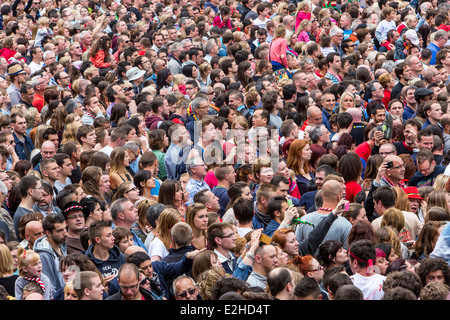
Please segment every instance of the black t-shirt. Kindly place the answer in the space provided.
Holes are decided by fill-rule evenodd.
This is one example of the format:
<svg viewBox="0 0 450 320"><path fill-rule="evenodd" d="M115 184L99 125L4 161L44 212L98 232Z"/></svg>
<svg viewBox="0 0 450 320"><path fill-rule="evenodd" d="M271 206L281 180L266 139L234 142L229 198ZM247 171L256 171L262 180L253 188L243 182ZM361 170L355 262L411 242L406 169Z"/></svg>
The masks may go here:
<svg viewBox="0 0 450 320"><path fill-rule="evenodd" d="M77 184L81 181L81 177L82 173L81 169L79 165L77 165L77 167L73 170L72 171L72 175L69 177L71 181L73 184Z"/></svg>
<svg viewBox="0 0 450 320"><path fill-rule="evenodd" d="M393 143L396 148L397 154L397 155L404 154L408 154L412 155L413 153L413 149L409 149L408 146L407 148L404 142L397 142Z"/></svg>

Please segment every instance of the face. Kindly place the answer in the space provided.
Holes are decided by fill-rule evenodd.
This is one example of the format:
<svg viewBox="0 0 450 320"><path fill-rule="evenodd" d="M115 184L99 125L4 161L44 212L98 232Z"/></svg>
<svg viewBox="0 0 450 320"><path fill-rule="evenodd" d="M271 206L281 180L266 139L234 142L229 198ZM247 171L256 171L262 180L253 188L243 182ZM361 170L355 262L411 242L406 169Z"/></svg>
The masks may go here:
<svg viewBox="0 0 450 320"><path fill-rule="evenodd" d="M76 210L69 212L66 219L66 223L69 230L77 231L81 231L84 228L85 224L85 219L82 211L81 210L77 211Z"/></svg>
<svg viewBox="0 0 450 320"><path fill-rule="evenodd" d="M286 246L285 244L284 250L287 254L293 257L298 255L299 253L298 246L299 244L295 235L295 233L291 232L289 232L286 237Z"/></svg>
<svg viewBox="0 0 450 320"><path fill-rule="evenodd" d="M322 104L323 108L330 112L331 110L332 112L335 106L335 97L334 95L326 94L328 95L324 95L322 99Z"/></svg>
<svg viewBox="0 0 450 320"><path fill-rule="evenodd" d="M46 171L47 177L50 179L55 181L59 179L60 177L61 167L55 162L56 163L51 163Z"/></svg>
<svg viewBox="0 0 450 320"><path fill-rule="evenodd" d="M442 117L443 113L440 104L436 103L437 104L432 104L430 108L427 112L427 114L428 118L432 119L435 121L440 121Z"/></svg>
<svg viewBox="0 0 450 320"><path fill-rule="evenodd" d="M196 286L194 285L190 279L183 278L176 283L176 290L175 299L178 300L197 300L198 290Z"/></svg>
<svg viewBox="0 0 450 320"><path fill-rule="evenodd" d="M266 183L270 183L271 179L272 179L274 174L273 171L271 167L262 167L260 173L260 180L261 184Z"/></svg>
<svg viewBox="0 0 450 320"><path fill-rule="evenodd" d="M252 122L252 126L255 127L265 126L266 124L266 119L263 119L261 116L261 115L263 111L261 110L256 110L253 115Z"/></svg>
<svg viewBox="0 0 450 320"><path fill-rule="evenodd" d="M278 266L278 264L277 251L275 247L271 245L269 245L264 248L264 252L261 258L261 265L264 270L265 270L267 274L269 272Z"/></svg>
<svg viewBox="0 0 450 320"><path fill-rule="evenodd" d="M194 227L195 227L200 230L207 230L208 226L208 213L206 209L202 209L197 212L193 220Z"/></svg>
<svg viewBox="0 0 450 320"><path fill-rule="evenodd" d="M35 264L31 264L31 263L23 269L27 276L32 277L40 277L42 273L42 263L40 259Z"/></svg>
<svg viewBox="0 0 450 320"><path fill-rule="evenodd" d="M428 150L432 151L433 145L433 136L422 136L419 142L419 149L423 148L430 149Z"/></svg>
<svg viewBox="0 0 450 320"><path fill-rule="evenodd" d="M309 144L306 144L304 148L302 149L301 153L302 160L305 161L305 162L310 160L311 158L312 152L310 147Z"/></svg>
<svg viewBox="0 0 450 320"><path fill-rule="evenodd" d="M380 109L378 110L377 110L375 115L372 115L373 120L374 118L375 123L380 124L385 120L385 111L384 109Z"/></svg>
<svg viewBox="0 0 450 320"><path fill-rule="evenodd" d="M377 257L376 260L375 265L379 268L381 276L386 274L386 270L389 264L385 257Z"/></svg>
<svg viewBox="0 0 450 320"><path fill-rule="evenodd" d="M431 282L436 282L445 283L445 278L442 270L436 270L438 271L433 271L427 274L425 278L426 285L427 284Z"/></svg>

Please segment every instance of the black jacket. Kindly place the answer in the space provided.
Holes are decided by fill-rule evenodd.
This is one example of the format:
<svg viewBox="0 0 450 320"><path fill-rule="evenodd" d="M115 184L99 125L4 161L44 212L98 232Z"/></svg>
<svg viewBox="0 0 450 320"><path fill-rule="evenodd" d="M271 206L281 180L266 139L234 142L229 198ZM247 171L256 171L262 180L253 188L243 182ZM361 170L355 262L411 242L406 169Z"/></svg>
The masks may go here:
<svg viewBox="0 0 450 320"><path fill-rule="evenodd" d="M141 287L139 289L140 292L143 296L145 300L154 300L151 293L147 290ZM123 297L122 296L121 290L118 291L118 292L113 295L112 295L105 300L122 300Z"/></svg>

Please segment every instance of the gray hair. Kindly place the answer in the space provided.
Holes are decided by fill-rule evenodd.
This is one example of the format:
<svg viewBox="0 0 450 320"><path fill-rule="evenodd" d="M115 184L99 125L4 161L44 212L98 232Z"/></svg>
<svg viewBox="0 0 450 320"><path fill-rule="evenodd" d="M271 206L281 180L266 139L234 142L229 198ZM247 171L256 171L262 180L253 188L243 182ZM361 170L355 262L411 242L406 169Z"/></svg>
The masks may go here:
<svg viewBox="0 0 450 320"><path fill-rule="evenodd" d="M81 32L79 36L81 41L83 39L85 38L85 37L89 32L90 31L85 30Z"/></svg>
<svg viewBox="0 0 450 320"><path fill-rule="evenodd" d="M4 195L5 196L9 195L8 194L8 190L5 184L1 181L0 182L0 193Z"/></svg>
<svg viewBox="0 0 450 320"><path fill-rule="evenodd" d="M185 275L180 275L182 276L177 277L173 282L172 286L173 292L176 296L177 292L176 289L176 285L180 280L187 279L188 279L192 281L194 288L196 285L196 284L194 280L190 277Z"/></svg>
<svg viewBox="0 0 450 320"><path fill-rule="evenodd" d="M438 41L446 35L448 34L448 32L444 30L439 30L434 33L434 41Z"/></svg>
<svg viewBox="0 0 450 320"><path fill-rule="evenodd" d="M382 69L384 69L388 72L390 73L395 67L396 66L394 61L390 60L383 62L382 67Z"/></svg>
<svg viewBox="0 0 450 320"><path fill-rule="evenodd" d="M37 89L35 88L39 85L40 81L39 80L43 78L39 75L36 76L34 76L31 80L31 84L34 89Z"/></svg>
<svg viewBox="0 0 450 320"><path fill-rule="evenodd" d="M120 198L122 199L118 199L112 203L110 208L111 212L111 216L114 221L117 220L119 213L123 213L124 209L124 203L131 200L125 198Z"/></svg>
<svg viewBox="0 0 450 320"><path fill-rule="evenodd" d="M130 142L125 143L123 146L124 149L128 150L137 151L135 150L140 150L140 147L138 143L133 141L128 141Z"/></svg>
<svg viewBox="0 0 450 320"><path fill-rule="evenodd" d="M169 48L170 52L177 52L182 51L184 47L182 43L176 42L174 42Z"/></svg>
<svg viewBox="0 0 450 320"><path fill-rule="evenodd" d="M191 103L192 111L195 112L196 108L200 106L200 104L204 102L209 102L205 99L200 97L193 99Z"/></svg>
<svg viewBox="0 0 450 320"><path fill-rule="evenodd" d="M311 138L312 143L317 143L319 139L322 134L322 128L324 125L322 124L320 124L315 126L310 130L309 134L310 140Z"/></svg>
<svg viewBox="0 0 450 320"><path fill-rule="evenodd" d="M44 60L47 59L47 56L52 53L55 53L53 51L49 50L47 51L45 51L43 55L43 58Z"/></svg>
<svg viewBox="0 0 450 320"><path fill-rule="evenodd" d="M77 100L72 98L66 102L65 109L66 107L67 114L73 113L75 109L76 108L78 107L78 103L79 103Z"/></svg>
<svg viewBox="0 0 450 320"><path fill-rule="evenodd" d="M207 41L206 42L203 49L204 53L204 54L208 54L210 53L212 48L217 44L215 40L213 39L211 39Z"/></svg>

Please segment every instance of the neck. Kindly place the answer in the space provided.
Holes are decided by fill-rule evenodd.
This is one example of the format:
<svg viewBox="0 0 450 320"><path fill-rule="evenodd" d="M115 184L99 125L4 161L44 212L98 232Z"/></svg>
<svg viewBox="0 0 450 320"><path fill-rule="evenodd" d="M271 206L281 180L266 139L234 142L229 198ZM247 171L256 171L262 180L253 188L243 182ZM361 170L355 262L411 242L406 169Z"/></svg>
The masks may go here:
<svg viewBox="0 0 450 320"><path fill-rule="evenodd" d="M125 221L121 220L116 220L115 222L114 220L114 225L115 223L116 227L122 227L128 229L132 228L131 227L131 225L127 224Z"/></svg>
<svg viewBox="0 0 450 320"><path fill-rule="evenodd" d="M148 188L144 188L142 196L148 199L150 199L152 196L151 191L152 190Z"/></svg>
<svg viewBox="0 0 450 320"><path fill-rule="evenodd" d="M14 131L15 134L18 138L23 139L24 135L25 134L21 133Z"/></svg>
<svg viewBox="0 0 450 320"><path fill-rule="evenodd" d="M228 180L221 180L223 181L219 181L217 186L222 187L226 189L228 189L230 186L230 182L229 184Z"/></svg>
<svg viewBox="0 0 450 320"><path fill-rule="evenodd" d="M337 203L338 202L326 200L324 199L322 207L334 209L335 207L336 209ZM331 211L318 210L321 212L326 213L330 213Z"/></svg>
<svg viewBox="0 0 450 320"><path fill-rule="evenodd" d="M110 255L109 250L104 248L97 244L95 246L94 244L93 253L94 257L100 260L104 261L108 259Z"/></svg>
<svg viewBox="0 0 450 320"><path fill-rule="evenodd" d="M267 273L264 269L263 267L258 264L254 263L253 268L254 271L259 274L265 277L267 277Z"/></svg>
<svg viewBox="0 0 450 320"><path fill-rule="evenodd" d="M237 226L241 228L252 228L252 221L247 222L249 223L241 223L239 221Z"/></svg>
<svg viewBox="0 0 450 320"><path fill-rule="evenodd" d="M35 203L35 201L29 196L21 200L19 207L20 206L31 210L33 206Z"/></svg>
<svg viewBox="0 0 450 320"><path fill-rule="evenodd" d="M199 181L203 181L203 178L196 175L191 175L191 177L189 178Z"/></svg>
<svg viewBox="0 0 450 320"><path fill-rule="evenodd" d="M230 250L226 250L221 247L217 246L219 247L214 248L225 257L229 257L230 255Z"/></svg>
<svg viewBox="0 0 450 320"><path fill-rule="evenodd" d="M47 237L47 240L51 246L53 250L59 254L62 254L61 250L58 244L53 241L55 240L51 239L53 238Z"/></svg>
<svg viewBox="0 0 450 320"><path fill-rule="evenodd" d="M49 178L44 178L44 180L51 184L52 188L53 186L54 188L55 180L47 179Z"/></svg>
<svg viewBox="0 0 450 320"><path fill-rule="evenodd" d="M74 230L68 229L67 236L71 238L75 238L79 239L80 238L81 230Z"/></svg>

